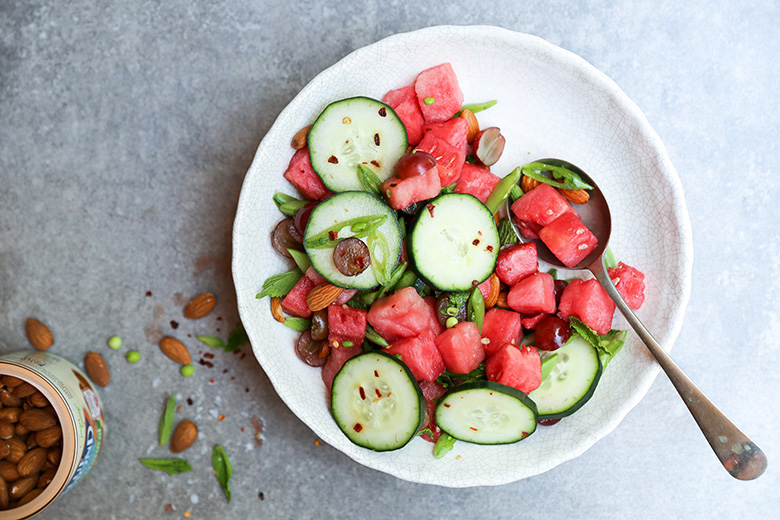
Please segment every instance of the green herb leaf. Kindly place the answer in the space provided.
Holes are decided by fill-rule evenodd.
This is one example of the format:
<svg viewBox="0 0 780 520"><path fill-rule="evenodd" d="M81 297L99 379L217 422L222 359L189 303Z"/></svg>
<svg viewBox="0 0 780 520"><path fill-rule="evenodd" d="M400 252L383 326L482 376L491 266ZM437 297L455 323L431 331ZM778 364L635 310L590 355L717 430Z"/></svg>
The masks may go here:
<svg viewBox="0 0 780 520"><path fill-rule="evenodd" d="M452 292L448 294L448 308L451 307L460 310L467 302L470 296L470 292L466 291L464 292Z"/></svg>
<svg viewBox="0 0 780 520"><path fill-rule="evenodd" d="M540 162L532 162L522 166L522 173L527 176L541 182L548 184L553 187L570 190L586 189L590 190L594 187L587 183L576 173L564 167ZM563 179L563 182L554 180L546 176L543 172L551 172L555 179Z"/></svg>
<svg viewBox="0 0 780 520"><path fill-rule="evenodd" d="M382 194L381 181L373 170L364 164L358 164L357 167L358 176L362 185L364 190L373 194L380 198Z"/></svg>
<svg viewBox="0 0 780 520"><path fill-rule="evenodd" d="M485 306L483 294L479 288L474 288L472 291L468 301L467 310L468 321L475 323L481 333L485 315Z"/></svg>
<svg viewBox="0 0 780 520"><path fill-rule="evenodd" d="M308 201L298 199L294 197L277 191L274 193L273 200L279 210L288 217L294 216L298 209L308 203Z"/></svg>
<svg viewBox="0 0 780 520"><path fill-rule="evenodd" d="M174 475L192 471L192 468L188 461L180 458L160 459L146 458L142 458L138 460L146 467L152 469L166 472L170 475Z"/></svg>
<svg viewBox="0 0 780 520"><path fill-rule="evenodd" d="M613 269L617 267L617 263L613 253L609 247L607 247L604 253L604 263L608 269Z"/></svg>
<svg viewBox="0 0 780 520"><path fill-rule="evenodd" d="M513 228L512 224L509 220L504 218L499 221L498 230L499 238L501 246L508 245L516 244L519 240L516 233Z"/></svg>
<svg viewBox="0 0 780 520"><path fill-rule="evenodd" d="M244 345L249 343L249 339L242 323L239 322L229 335L227 343L224 349L225 352L234 352Z"/></svg>
<svg viewBox="0 0 780 520"><path fill-rule="evenodd" d="M199 335L195 337L197 339L206 345L212 348L220 349L224 349L226 345L224 341L220 338L215 336Z"/></svg>
<svg viewBox="0 0 780 520"><path fill-rule="evenodd" d="M297 266L301 271L305 273L307 269L312 265L308 256L305 252L294 249L288 248L287 250L290 254L295 262Z"/></svg>
<svg viewBox="0 0 780 520"><path fill-rule="evenodd" d="M425 427L427 428L423 428L418 431L417 436L421 436L425 434L427 434L432 437L433 436L433 432L429 428Z"/></svg>
<svg viewBox="0 0 780 520"><path fill-rule="evenodd" d="M602 368L605 369L607 365L622 348L625 342L627 332L623 330L617 330L613 329L604 335L599 335L583 322L575 317L570 317L570 326L597 350L602 364Z"/></svg>
<svg viewBox="0 0 780 520"><path fill-rule="evenodd" d="M366 325L365 338L370 341L382 347L386 347L389 346L389 343L375 331L371 325Z"/></svg>
<svg viewBox="0 0 780 520"><path fill-rule="evenodd" d="M541 381L544 381L549 375L552 371L557 362L558 353L556 352L542 360L541 365Z"/></svg>
<svg viewBox="0 0 780 520"><path fill-rule="evenodd" d="M515 186L520 179L522 173L522 169L518 167L501 179L494 188L487 200L485 204L492 214L496 213L509 195L512 189L512 186Z"/></svg>
<svg viewBox="0 0 780 520"><path fill-rule="evenodd" d="M227 454L223 447L220 445L215 445L212 451L212 463L213 471L229 503L231 499L230 479L231 479L233 473L231 464Z"/></svg>
<svg viewBox="0 0 780 520"><path fill-rule="evenodd" d="M453 449L456 439L450 436L446 433L442 432L442 434L434 445L433 454L435 458L441 458L447 453Z"/></svg>
<svg viewBox="0 0 780 520"><path fill-rule="evenodd" d="M299 318L291 317L285 317L283 324L289 328L296 331L303 332L311 327L311 320Z"/></svg>
<svg viewBox="0 0 780 520"><path fill-rule="evenodd" d="M557 276L558 272L557 269L553 268L548 271L548 274L554 279L552 280L556 280L558 279Z"/></svg>
<svg viewBox="0 0 780 520"><path fill-rule="evenodd" d="M464 110L469 110L473 113L477 113L481 111L485 110L497 104L497 100L491 100L486 102L470 104L463 105L461 110L454 115L458 118L463 111Z"/></svg>
<svg viewBox="0 0 780 520"><path fill-rule="evenodd" d="M359 238L365 238L380 227L387 220L387 215L383 214L377 214L358 217L342 221L310 237L303 242L306 248L322 249L334 247L342 240L349 237L338 237L338 233L344 228L349 227L352 232L352 236Z"/></svg>
<svg viewBox="0 0 780 520"><path fill-rule="evenodd" d="M457 181L447 186L441 188L440 193L440 195L454 192L455 189L457 185Z"/></svg>
<svg viewBox="0 0 780 520"><path fill-rule="evenodd" d="M477 368L467 374L458 374L445 370L443 374L435 380L444 387L449 388L458 384L482 381L486 380L486 375L485 362L482 362Z"/></svg>
<svg viewBox="0 0 780 520"><path fill-rule="evenodd" d="M256 298L260 299L266 296L275 297L283 297L287 295L297 283L303 275L302 271L296 268L288 272L272 276L265 280L261 292L257 294Z"/></svg>
<svg viewBox="0 0 780 520"><path fill-rule="evenodd" d="M361 310L366 310L368 309L368 305L367 305L363 302L361 298L353 297L347 303L347 305L353 308Z"/></svg>
<svg viewBox="0 0 780 520"><path fill-rule="evenodd" d="M159 427L159 445L164 446L167 444L170 438L172 430L176 405L176 401L172 393L167 400L166 407L162 416L161 417Z"/></svg>

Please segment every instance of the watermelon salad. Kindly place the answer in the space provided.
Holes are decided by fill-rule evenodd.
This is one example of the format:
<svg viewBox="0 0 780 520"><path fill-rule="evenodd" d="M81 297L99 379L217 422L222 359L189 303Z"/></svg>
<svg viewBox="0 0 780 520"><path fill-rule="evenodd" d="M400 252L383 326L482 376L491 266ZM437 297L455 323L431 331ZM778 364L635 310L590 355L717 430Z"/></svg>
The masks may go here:
<svg viewBox="0 0 780 520"><path fill-rule="evenodd" d="M270 297L274 319L301 333L294 348L302 362L320 369L334 420L352 443L377 451L397 450L419 435L434 444L433 455L443 456L457 440L486 445L518 442L534 433L538 424L550 425L575 412L590 399L606 366L622 346L627 332L611 329L615 306L598 282L540 266L536 253L539 240L565 265L572 268L596 248L598 240L580 219L576 206L587 202L589 185L566 167L538 162L526 164L501 177L490 171L507 145L499 127L480 128L476 113L494 106L495 101L466 106L452 65L445 63L420 72L412 84L390 91L380 100L358 96L333 102L291 141L295 152L283 176L300 192L298 197L277 191L272 198L283 215L270 237L275 250L295 263L294 269L268 278L257 298ZM608 250L609 276L629 306L637 310L644 301L644 276L638 269L614 260Z"/></svg>

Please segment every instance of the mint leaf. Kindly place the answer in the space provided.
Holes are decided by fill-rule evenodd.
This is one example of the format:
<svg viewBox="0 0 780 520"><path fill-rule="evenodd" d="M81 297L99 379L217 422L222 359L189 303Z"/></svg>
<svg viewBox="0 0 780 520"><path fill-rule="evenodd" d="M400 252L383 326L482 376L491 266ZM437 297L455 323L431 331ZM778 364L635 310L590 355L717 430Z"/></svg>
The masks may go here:
<svg viewBox="0 0 780 520"><path fill-rule="evenodd" d="M296 331L303 332L311 327L311 320L299 318L291 317L286 317L283 324L289 328Z"/></svg>
<svg viewBox="0 0 780 520"><path fill-rule="evenodd" d="M171 394L168 399L164 412L160 420L159 431L159 445L162 446L166 445L169 441L172 430L176 405L176 402L173 394Z"/></svg>
<svg viewBox="0 0 780 520"><path fill-rule="evenodd" d="M197 339L206 345L212 348L223 349L225 348L225 341L218 337L204 335L200 335L195 337Z"/></svg>
<svg viewBox="0 0 780 520"><path fill-rule="evenodd" d="M192 471L192 466L185 460L180 458L162 459L142 458L138 460L146 467L152 469L166 472L170 475L174 475Z"/></svg>
<svg viewBox="0 0 780 520"><path fill-rule="evenodd" d="M446 433L442 432L442 434L434 445L433 454L435 458L441 458L447 453L453 449L456 439L450 436Z"/></svg>
<svg viewBox="0 0 780 520"><path fill-rule="evenodd" d="M605 369L607 365L622 348L625 342L627 332L623 330L612 330L604 335L599 335L586 324L577 318L573 316L569 318L571 327L595 348L597 349L602 365L602 369Z"/></svg>
<svg viewBox="0 0 780 520"><path fill-rule="evenodd" d="M511 223L508 219L500 219L498 227L498 233L501 246L514 244L518 243L519 240L515 232Z"/></svg>
<svg viewBox="0 0 780 520"><path fill-rule="evenodd" d="M229 335L227 343L223 350L226 352L233 352L237 350L242 346L249 343L249 339L247 334L242 324L240 321Z"/></svg>
<svg viewBox="0 0 780 520"><path fill-rule="evenodd" d="M231 499L231 491L229 482L232 476L232 466L225 450L221 445L215 445L212 451L212 463L213 471L229 503Z"/></svg>
<svg viewBox="0 0 780 520"><path fill-rule="evenodd" d="M608 269L614 269L617 265L615 258L613 253L609 247L607 247L604 253L604 263Z"/></svg>
<svg viewBox="0 0 780 520"><path fill-rule="evenodd" d="M308 256L305 252L294 249L288 248L287 250L290 254L295 262L297 266L301 271L305 273L307 269L312 265Z"/></svg>
<svg viewBox="0 0 780 520"><path fill-rule="evenodd" d="M445 370L444 373L435 381L444 387L449 388L458 384L481 381L485 381L486 377L485 362L482 362L477 368L467 374L458 374Z"/></svg>
<svg viewBox="0 0 780 520"><path fill-rule="evenodd" d="M257 300L266 296L275 297L283 297L287 295L303 276L303 272L296 268L288 272L272 276L265 280L261 292L256 295Z"/></svg>

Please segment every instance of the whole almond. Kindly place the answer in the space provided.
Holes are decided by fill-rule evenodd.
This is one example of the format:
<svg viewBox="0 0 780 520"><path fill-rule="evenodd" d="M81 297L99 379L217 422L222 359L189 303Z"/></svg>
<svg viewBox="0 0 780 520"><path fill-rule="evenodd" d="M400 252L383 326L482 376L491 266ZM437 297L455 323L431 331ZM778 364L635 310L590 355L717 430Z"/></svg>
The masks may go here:
<svg viewBox="0 0 780 520"><path fill-rule="evenodd" d="M43 488L37 488L30 491L23 496L17 503L17 507L20 507L30 502L39 496L43 492Z"/></svg>
<svg viewBox="0 0 780 520"><path fill-rule="evenodd" d="M5 461L0 461L0 478L4 479L7 482L11 482L17 480L19 477L16 464L3 460Z"/></svg>
<svg viewBox="0 0 780 520"><path fill-rule="evenodd" d="M271 297L271 309L272 315L276 321L280 323L284 323L285 319L282 313L281 300L279 297Z"/></svg>
<svg viewBox="0 0 780 520"><path fill-rule="evenodd" d="M159 347L163 354L175 362L184 365L191 363L191 356L186 346L180 340L166 335L159 343Z"/></svg>
<svg viewBox="0 0 780 520"><path fill-rule="evenodd" d="M99 386L104 387L108 385L110 381L110 373L106 363L101 354L93 352L89 352L85 357L84 363L87 374L93 382Z"/></svg>
<svg viewBox="0 0 780 520"><path fill-rule="evenodd" d="M50 428L57 425L57 418L45 409L33 408L21 412L19 419L19 421L31 431L36 432Z"/></svg>
<svg viewBox="0 0 780 520"><path fill-rule="evenodd" d="M22 437L28 434L30 431L28 428L21 423L17 422L14 427L15 433L17 436Z"/></svg>
<svg viewBox="0 0 780 520"><path fill-rule="evenodd" d="M36 435L28 435L25 441L26 447L28 451L38 447L36 439Z"/></svg>
<svg viewBox="0 0 780 520"><path fill-rule="evenodd" d="M9 439L15 435L15 429L14 424L5 422L0 420L0 439L6 440Z"/></svg>
<svg viewBox="0 0 780 520"><path fill-rule="evenodd" d="M306 299L307 306L314 312L325 309L336 300L343 291L343 289L327 282L323 282L312 289L309 293Z"/></svg>
<svg viewBox="0 0 780 520"><path fill-rule="evenodd" d="M558 189L559 192L568 200L576 204L583 204L588 202L590 198L589 192L583 189L576 190L572 190Z"/></svg>
<svg viewBox="0 0 780 520"><path fill-rule="evenodd" d="M192 421L185 419L180 422L175 429L171 437L170 446L171 452L175 453L179 453L189 448L197 440L198 432L196 425Z"/></svg>
<svg viewBox="0 0 780 520"><path fill-rule="evenodd" d="M45 488L53 479L56 473L57 468L52 468L45 471L41 474L38 482L36 487L41 488Z"/></svg>
<svg viewBox="0 0 780 520"><path fill-rule="evenodd" d="M467 135L467 142L471 143L479 131L479 125L476 117L473 112L467 109L463 109L459 117L466 120L468 124Z"/></svg>
<svg viewBox="0 0 780 520"><path fill-rule="evenodd" d="M5 388L0 389L0 402L3 406L8 407L20 407L21 403L21 399L15 396L12 392Z"/></svg>
<svg viewBox="0 0 780 520"><path fill-rule="evenodd" d="M10 452L5 460L13 464L17 464L25 454L27 452L27 448L26 443L17 437L13 437L13 438L6 440L10 448Z"/></svg>
<svg viewBox="0 0 780 520"><path fill-rule="evenodd" d="M57 444L62 438L62 428L58 425L37 432L35 435L36 441L38 445L44 448L48 448Z"/></svg>
<svg viewBox="0 0 780 520"><path fill-rule="evenodd" d="M28 398L28 402L34 406L42 408L47 406L49 403L46 397L39 391L32 395Z"/></svg>
<svg viewBox="0 0 780 520"><path fill-rule="evenodd" d="M47 450L41 447L37 447L28 451L20 460L17 465L17 470L22 477L25 477L33 475L37 476L47 459Z"/></svg>
<svg viewBox="0 0 780 520"><path fill-rule="evenodd" d="M0 476L0 510L4 510L8 508L9 504L9 495L8 486L5 480Z"/></svg>
<svg viewBox="0 0 780 520"><path fill-rule="evenodd" d="M0 376L0 382L7 387L13 388L25 382L21 379L17 378L13 376L3 375L5 376Z"/></svg>
<svg viewBox="0 0 780 520"><path fill-rule="evenodd" d="M539 185L541 182L526 175L522 175L521 182L520 186L523 192L523 193L527 193Z"/></svg>
<svg viewBox="0 0 780 520"><path fill-rule="evenodd" d="M212 293L203 293L193 298L185 307L183 313L184 317L190 319L199 319L204 317L213 311L216 305L216 299Z"/></svg>
<svg viewBox="0 0 780 520"><path fill-rule="evenodd" d="M509 308L508 302L507 297L508 299L508 293L507 291L503 291L499 293L496 303L495 307L505 308Z"/></svg>
<svg viewBox="0 0 780 520"><path fill-rule="evenodd" d="M313 125L310 125L305 127L298 131L291 141L291 145L295 150L299 150L307 146L307 139L309 131Z"/></svg>
<svg viewBox="0 0 780 520"><path fill-rule="evenodd" d="M14 499L18 499L24 496L36 486L38 479L37 475L35 476L31 476L19 478L10 485L9 492L10 497Z"/></svg>
<svg viewBox="0 0 780 520"><path fill-rule="evenodd" d="M8 455L10 454L10 447L6 441L4 440L0 440L0 459L4 459Z"/></svg>
<svg viewBox="0 0 780 520"><path fill-rule="evenodd" d="M489 279L490 281L490 292L487 298L485 298L484 305L485 303L485 308L489 309L495 306L498 300L499 295L500 291L500 281L498 277L495 273L492 273Z"/></svg>
<svg viewBox="0 0 780 520"><path fill-rule="evenodd" d="M38 390L34 386L27 382L23 382L23 383L19 385L13 389L13 395L21 399L28 397L34 394Z"/></svg>
<svg viewBox="0 0 780 520"><path fill-rule="evenodd" d="M44 324L38 320L33 318L28 318L26 322L26 331L28 339L32 346L39 350L48 350L53 344L54 339L51 330Z"/></svg>
<svg viewBox="0 0 780 520"><path fill-rule="evenodd" d="M18 407L8 407L0 409L0 421L15 424L19 419L22 409Z"/></svg>
<svg viewBox="0 0 780 520"><path fill-rule="evenodd" d="M47 458L48 462L55 466L59 465L61 460L62 452L62 446L55 446L48 449Z"/></svg>

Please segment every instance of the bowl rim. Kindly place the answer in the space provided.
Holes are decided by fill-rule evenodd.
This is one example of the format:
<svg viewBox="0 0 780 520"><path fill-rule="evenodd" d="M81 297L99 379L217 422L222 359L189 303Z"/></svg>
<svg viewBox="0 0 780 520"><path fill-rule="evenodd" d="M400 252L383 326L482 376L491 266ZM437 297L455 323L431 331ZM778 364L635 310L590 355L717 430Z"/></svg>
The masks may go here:
<svg viewBox="0 0 780 520"><path fill-rule="evenodd" d="M692 287L693 245L691 224L681 180L660 138L636 103L608 76L579 55L551 43L538 36L489 25L439 25L392 35L354 50L313 77L282 110L259 144L242 186L233 227L232 270L234 282L239 278L237 274L242 269L238 253L241 245L240 222L248 210L247 177L257 168L265 137L274 132L291 113L299 109L297 105L315 89L320 81L345 62L350 61L361 54L373 52L378 47L389 46L421 34L431 38L443 34L459 33L463 37L488 37L510 42L513 46L534 44L563 63L571 66L602 87L612 100L635 121L641 137L648 141L676 199L680 254L682 266L679 292L679 312L673 313L668 323L667 332L669 339L663 346L669 353L681 330ZM647 393L661 369L655 362L639 377L635 390L619 403L594 434L584 438L577 444L568 448L557 463L520 477L511 477L503 479L483 478L452 482L434 482L413 476L401 476L386 467L373 464L371 460L335 447L355 461L370 468L385 472L407 481L451 487L467 487L505 484L543 473L562 463L578 457L593 446L597 441L610 434ZM279 391L279 384L275 374L266 372L277 394L291 411L300 418L296 405ZM242 302L239 295L238 308L242 323L251 322L249 304ZM259 332L245 327L251 344L262 344ZM318 426L302 421L319 437L327 440ZM260 364L256 348L252 347L254 354ZM237 296L241 292L236 288Z"/></svg>

